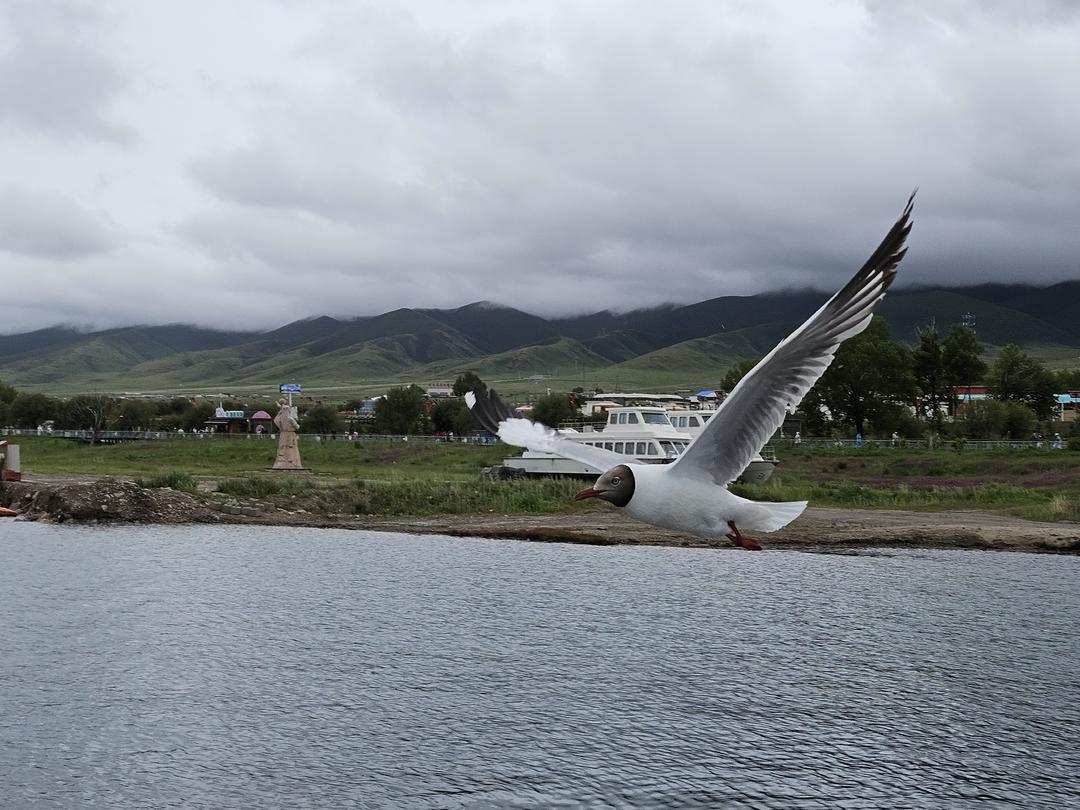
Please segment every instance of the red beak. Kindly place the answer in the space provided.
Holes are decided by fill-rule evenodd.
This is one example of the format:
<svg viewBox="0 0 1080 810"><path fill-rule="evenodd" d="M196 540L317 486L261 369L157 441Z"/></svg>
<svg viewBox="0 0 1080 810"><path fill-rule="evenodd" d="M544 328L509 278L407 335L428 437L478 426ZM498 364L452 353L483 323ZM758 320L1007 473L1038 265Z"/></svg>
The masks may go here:
<svg viewBox="0 0 1080 810"><path fill-rule="evenodd" d="M575 497L574 500L580 500L599 496L601 492L591 487L581 490Z"/></svg>

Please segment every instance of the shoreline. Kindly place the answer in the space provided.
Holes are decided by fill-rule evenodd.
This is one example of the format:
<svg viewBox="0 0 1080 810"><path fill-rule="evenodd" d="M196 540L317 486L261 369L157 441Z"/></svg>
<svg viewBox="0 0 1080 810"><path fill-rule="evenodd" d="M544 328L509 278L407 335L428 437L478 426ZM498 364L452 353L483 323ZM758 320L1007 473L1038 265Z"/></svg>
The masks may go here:
<svg viewBox="0 0 1080 810"><path fill-rule="evenodd" d="M288 511L254 500L207 501L176 490L147 488L123 479L104 478L93 480L28 480L0 484L0 505L16 509L20 519L53 522L175 524L215 523L345 529L601 545L636 545L735 549L724 537L711 541L639 523L614 508L545 515L474 514L425 516L317 515L300 510ZM1080 554L1080 523L1042 523L975 510L924 512L901 510L867 510L812 507L785 529L758 537L767 550L829 550L869 548L944 548Z"/></svg>

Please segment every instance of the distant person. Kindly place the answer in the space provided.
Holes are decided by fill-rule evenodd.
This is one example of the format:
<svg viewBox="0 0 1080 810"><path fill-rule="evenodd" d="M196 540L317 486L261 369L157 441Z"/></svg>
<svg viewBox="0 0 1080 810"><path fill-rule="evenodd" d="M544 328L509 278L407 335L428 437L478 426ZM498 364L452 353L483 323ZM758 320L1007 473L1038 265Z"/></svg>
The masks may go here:
<svg viewBox="0 0 1080 810"><path fill-rule="evenodd" d="M899 443L899 435L897 431L894 431L891 436L892 446L897 447Z"/></svg>
<svg viewBox="0 0 1080 810"><path fill-rule="evenodd" d="M861 448L863 442L863 438L861 432L857 432L855 436L855 448Z"/></svg>
<svg viewBox="0 0 1080 810"><path fill-rule="evenodd" d="M1054 440L1052 445L1053 449L1063 449L1063 441L1059 433L1054 433Z"/></svg>
<svg viewBox="0 0 1080 810"><path fill-rule="evenodd" d="M794 435L794 445L801 445L802 440L800 431L796 431Z"/></svg>

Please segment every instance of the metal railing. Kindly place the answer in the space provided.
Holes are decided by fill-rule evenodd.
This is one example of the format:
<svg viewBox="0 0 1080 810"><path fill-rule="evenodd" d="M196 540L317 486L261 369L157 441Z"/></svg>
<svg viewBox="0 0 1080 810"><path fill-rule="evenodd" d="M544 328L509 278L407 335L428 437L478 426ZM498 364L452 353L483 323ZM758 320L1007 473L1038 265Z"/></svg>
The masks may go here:
<svg viewBox="0 0 1080 810"><path fill-rule="evenodd" d="M956 449L957 439L900 439L895 443L889 439L864 439L860 445L853 439L836 439L824 437L809 437L796 440L790 437L772 439L767 447L781 450L795 447L819 449ZM413 435L387 434L312 434L300 433L298 439L305 442L387 442L428 444L439 443L456 443L487 445L497 442L493 437L481 435L455 436L421 434ZM162 431L101 431L95 440L107 443L126 441L169 440L209 440L222 441L251 440L276 441L277 433L229 433ZM965 439L960 442L964 450L1027 450L1031 451L1062 449L1067 445L1067 438L1058 442L1051 438L1039 440L977 440ZM90 430L51 430L0 428L0 436L17 437L21 436L61 438L89 442L94 435Z"/></svg>
<svg viewBox="0 0 1080 810"><path fill-rule="evenodd" d="M96 441L107 443L126 441L171 440L213 440L217 441L254 440L277 440L277 433L236 433L157 431L101 431L96 436ZM482 436L396 435L374 434L313 434L299 433L298 440L306 442L329 442L352 441L368 442L493 444L495 440L490 437ZM51 430L0 428L0 436L58 438L89 442L95 436L92 430Z"/></svg>
<svg viewBox="0 0 1080 810"><path fill-rule="evenodd" d="M1067 439L1062 439L1059 444L1055 439L1031 440L1026 441L1005 439L995 440L982 440L942 438L931 441L924 439L901 439L894 443L891 439L865 439L859 444L853 439L836 439L821 437L809 437L797 441L790 438L777 439L770 442L774 447L787 448L798 447L820 449L918 449L922 450L935 449L943 449L956 450L958 441L963 450L1040 450L1063 449L1067 444Z"/></svg>

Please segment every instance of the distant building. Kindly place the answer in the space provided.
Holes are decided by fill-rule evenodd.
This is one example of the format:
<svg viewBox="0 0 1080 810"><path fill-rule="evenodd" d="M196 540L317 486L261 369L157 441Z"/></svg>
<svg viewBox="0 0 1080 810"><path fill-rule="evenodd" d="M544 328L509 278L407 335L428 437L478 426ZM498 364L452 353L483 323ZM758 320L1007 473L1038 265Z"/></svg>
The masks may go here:
<svg viewBox="0 0 1080 810"><path fill-rule="evenodd" d="M592 416L604 413L610 408L619 406L617 402L607 399L588 399L583 403L579 409L583 416Z"/></svg>
<svg viewBox="0 0 1080 810"><path fill-rule="evenodd" d="M1058 408L1060 421L1065 422L1073 422L1080 421L1080 390L1071 390L1065 393L1056 395L1055 397Z"/></svg>
<svg viewBox="0 0 1080 810"><path fill-rule="evenodd" d="M433 398L445 398L453 396L453 383L449 382L440 382L431 384L426 389L427 396Z"/></svg>
<svg viewBox="0 0 1080 810"><path fill-rule="evenodd" d="M645 405L662 405L666 403L685 403L685 398L677 394L622 393L605 393L604 398L615 403L619 406L638 404Z"/></svg>
<svg viewBox="0 0 1080 810"><path fill-rule="evenodd" d="M219 406L212 417L205 422L208 432L226 434L259 434L273 432L273 423L272 418L268 412L261 410L248 415L242 410L226 410Z"/></svg>

